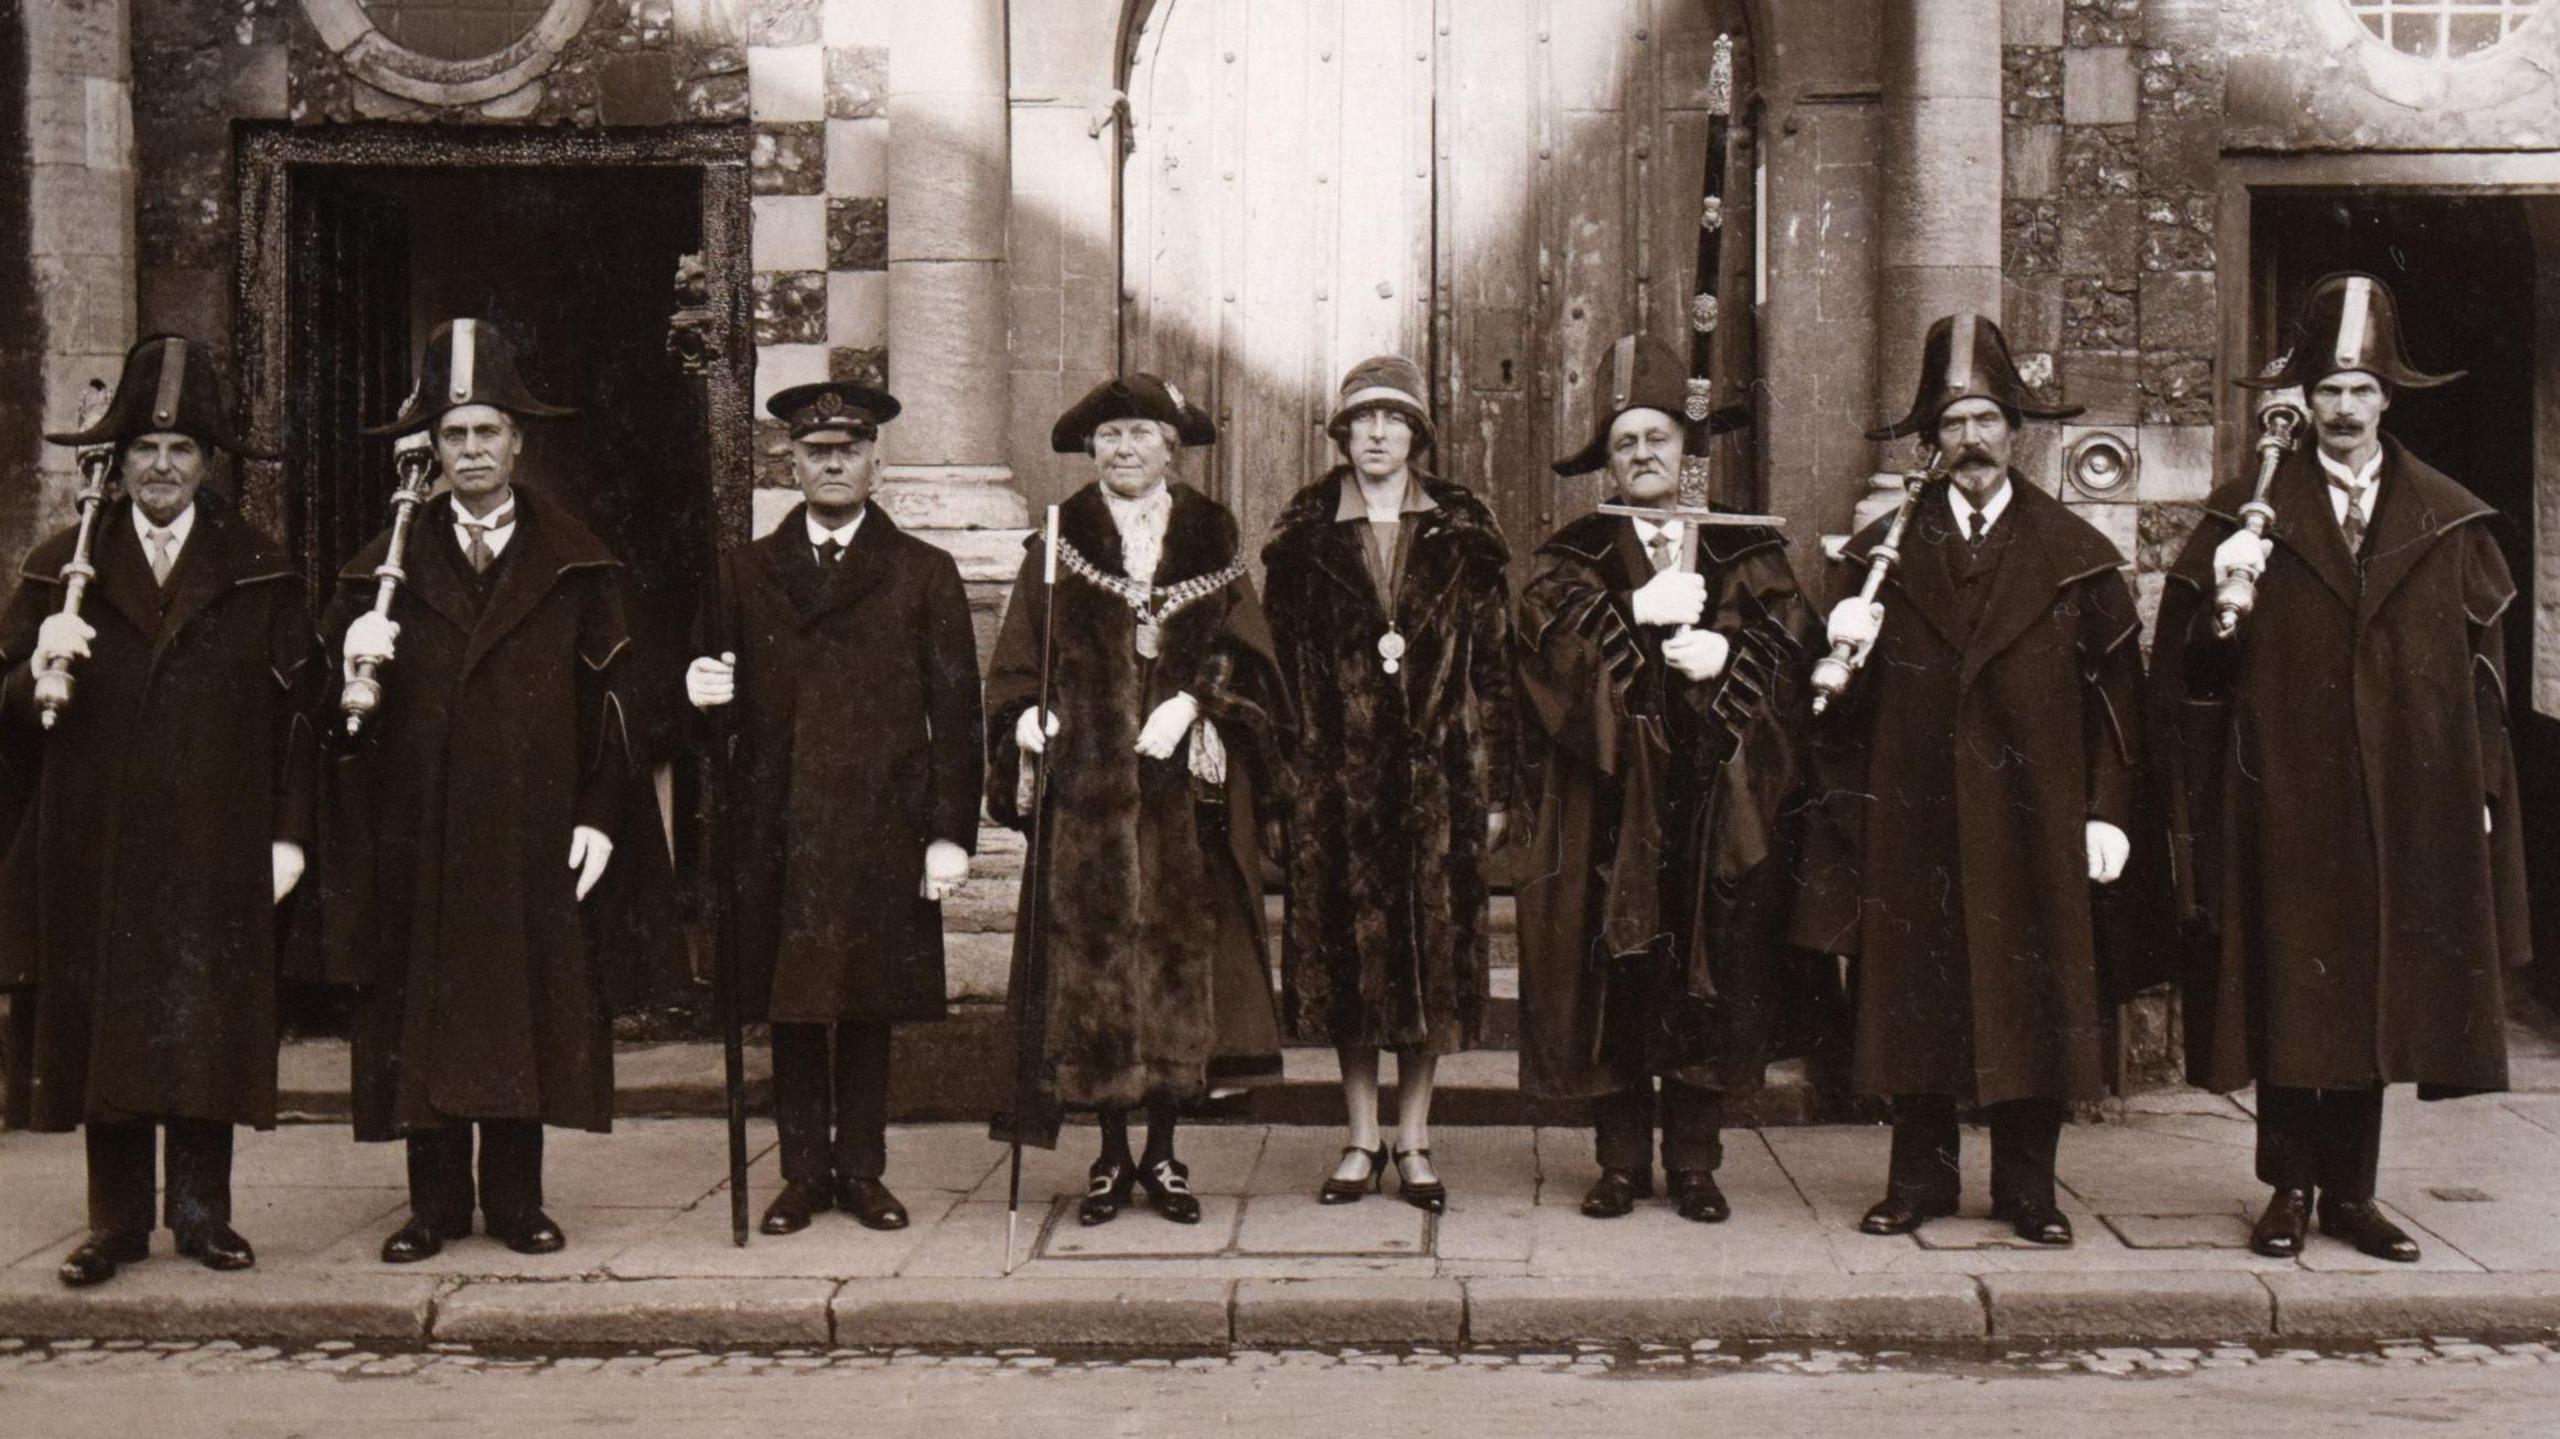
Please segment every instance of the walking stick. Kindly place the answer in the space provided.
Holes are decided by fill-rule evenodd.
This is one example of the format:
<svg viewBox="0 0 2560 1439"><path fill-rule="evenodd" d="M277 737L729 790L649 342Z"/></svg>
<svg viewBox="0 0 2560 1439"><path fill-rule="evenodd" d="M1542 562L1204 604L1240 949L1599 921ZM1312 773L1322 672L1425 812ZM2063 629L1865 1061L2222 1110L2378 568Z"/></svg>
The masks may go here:
<svg viewBox="0 0 2560 1439"><path fill-rule="evenodd" d="M2249 533L2263 541L2276 514L2266 498L2281 458L2292 446L2297 433L2306 418L2303 393L2297 386L2267 392L2256 407L2261 433L2255 445L2260 457L2252 498L2240 508L2239 518ZM2215 628L2218 639L2231 639L2255 604L2255 576L2241 570L2217 587L2215 595Z"/></svg>
<svg viewBox="0 0 2560 1439"><path fill-rule="evenodd" d="M711 839L704 869L712 888L716 999L722 1033L732 1244L744 1249L750 1233L743 1026L739 989L739 961L730 868L732 841L731 825L737 736L733 702L714 711L715 738L707 771ZM730 631L733 615L726 566L717 566L714 636L723 658L735 663L735 647Z"/></svg>
<svg viewBox="0 0 2560 1439"><path fill-rule="evenodd" d="M385 558L376 567L377 592L371 613L388 617L405 575L404 562L413 518L428 492L436 467L431 438L423 431L401 437L393 446L393 461L399 481L392 498L394 518ZM370 658L356 661L342 688L340 705L349 737L360 733L365 718L379 708L384 691L378 676L379 662Z"/></svg>
<svg viewBox="0 0 2560 1439"><path fill-rule="evenodd" d="M1946 475L1949 460L1943 451L1933 451L1925 468L1906 473L1904 496L1886 533L1871 552L1869 567L1858 595L1865 604L1873 605L1880 595L1882 584L1900 558L1900 549L1909 521L1927 484ZM1818 718L1834 699L1844 691L1867 656L1843 641L1817 662L1811 676L1811 711Z"/></svg>
<svg viewBox="0 0 2560 1439"><path fill-rule="evenodd" d="M97 514L102 510L115 451L113 443L85 446L76 453L83 484L77 496L78 530L72 555L59 572L65 586L61 613L78 617L88 585L95 576L92 554ZM74 685L68 657L57 657L34 672L34 695L43 729L55 726L59 714L71 701ZM109 402L104 383L93 379L84 394L79 413L79 428L87 430L102 418Z"/></svg>
<svg viewBox="0 0 2560 1439"><path fill-rule="evenodd" d="M1045 814L1049 765L1045 754L1036 759L1024 883L1030 886L1028 926L1021 980L1024 991L1018 1011L1016 1064L1010 1148L1004 1275L1013 1273L1019 1219L1023 1154L1021 1127L1026 1087L1037 1082L1034 1071L1045 1048L1046 977L1045 930L1046 893ZM1040 673L1035 723L1045 728L1049 719L1052 696L1060 511L1052 504L1045 515L1043 562L1043 615Z"/></svg>

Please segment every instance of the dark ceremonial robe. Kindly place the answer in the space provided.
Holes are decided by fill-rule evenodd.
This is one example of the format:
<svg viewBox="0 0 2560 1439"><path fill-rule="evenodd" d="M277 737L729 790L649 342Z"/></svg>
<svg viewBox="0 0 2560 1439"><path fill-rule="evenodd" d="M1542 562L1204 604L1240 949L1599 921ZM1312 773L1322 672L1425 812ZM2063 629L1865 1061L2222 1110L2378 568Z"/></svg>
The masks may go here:
<svg viewBox="0 0 2560 1439"><path fill-rule="evenodd" d="M2156 640L2157 706L2175 786L2182 903L2197 922L2184 991L2190 1079L2217 1092L2256 1081L2291 1087L2343 1087L2417 1081L2423 1097L2506 1087L2504 972L2530 959L2521 814L2507 720L2504 616L2517 591L2489 527L2496 512L2388 437L2361 567L2346 549L2320 467L2307 446L2283 460L2271 488L2274 553L2236 638L2214 637L2212 550L2235 530L2249 484L2219 489L2169 577Z"/></svg>
<svg viewBox="0 0 2560 1439"><path fill-rule="evenodd" d="M89 658L73 661L74 698L47 732L34 707L31 659L40 622L60 609L75 532L56 533L28 555L0 627L0 752L6 755L5 852L0 859L0 987L25 987L12 1006L13 1105L29 1128L60 1131L84 1122L176 1117L270 1128L275 1121L277 980L281 915L273 902L271 844L282 839L311 849L314 738L309 721L317 644L301 584L287 558L209 487L198 492L194 525L163 587L155 582L127 500L107 504L97 518L84 618L97 630Z"/></svg>
<svg viewBox="0 0 2560 1439"><path fill-rule="evenodd" d="M1248 575L1166 618L1155 659L1136 652L1134 613L1122 598L1059 566L1052 706L1061 728L1047 746L1046 985L1036 992L1024 977L1041 856L1026 871L1008 1007L1038 1032L1037 1096L1008 1122L1027 1142L1052 1143L1058 1106L1131 1106L1151 1097L1198 1098L1212 1076L1277 1074L1279 1041L1262 926L1258 816L1277 812L1277 745L1289 711L1264 616ZM1001 628L985 689L990 741L989 810L1001 824L1029 831L1024 758L1013 737L1018 715L1038 702L1046 610L1041 536L1033 535ZM1239 560L1238 526L1225 508L1177 482L1154 583L1163 586L1222 571ZM1187 691L1218 730L1228 757L1225 786L1211 789L1192 775L1190 737L1165 761L1138 756L1134 743L1157 704ZM1061 540L1105 574L1122 574L1122 544L1098 485L1087 485L1061 506Z"/></svg>
<svg viewBox="0 0 2560 1439"><path fill-rule="evenodd" d="M644 846L664 843L656 814L626 805L631 753L615 672L628 647L616 563L592 534L534 484L516 483L517 530L487 572L474 572L453 532L451 495L436 496L418 511L392 616L401 627L380 707L351 742L331 715L338 751L331 765L323 979L366 986L354 1029L353 1094L357 1138L378 1140L460 1119L522 1119L604 1132L612 1119L612 1042L603 956L589 938L590 911L612 903L616 872L641 866ZM322 622L334 670L344 668L337 646L355 616L371 607L387 532L349 561ZM582 907L567 859L577 825L596 827L616 844L606 876Z"/></svg>
<svg viewBox="0 0 2560 1439"><path fill-rule="evenodd" d="M2019 1099L2086 1100L2104 1096L2110 1070L2111 980L2102 964L2087 866L2086 822L2105 819L2143 848L2136 805L2142 677L2136 608L2115 547L2084 519L2013 471L2011 503L1977 552L1958 533L1943 481L1923 496L1885 591L1882 634L1865 664L1814 730L1816 792L1792 934L1801 946L1857 959L1854 1082L1863 1093L1945 1095L1985 1105ZM1854 536L1840 565L1841 594L1854 593L1889 518Z"/></svg>
<svg viewBox="0 0 2560 1439"><path fill-rule="evenodd" d="M1630 598L1655 572L1628 517L1592 514L1564 526L1537 551L1520 603L1518 683L1525 706L1524 744L1543 776L1518 898L1521 952L1521 1085L1540 1098L1581 1099L1633 1089L1662 1074L1699 1087L1743 1092L1758 1087L1781 1012L1780 914L1791 839L1785 810L1797 783L1814 617L1797 591L1780 536L1762 527L1705 529L1698 554L1710 605L1703 622L1734 643L1727 670L1713 681L1689 682L1661 658L1666 628L1635 624Z"/></svg>
<svg viewBox="0 0 2560 1439"><path fill-rule="evenodd" d="M1489 894L1483 870L1487 810L1509 805L1516 782L1506 545L1490 510L1464 486L1416 477L1430 504L1402 517L1400 584L1384 597L1363 554L1368 525L1338 518L1344 491L1359 484L1347 465L1299 492L1284 509L1263 554L1271 634L1299 721L1291 752L1294 783L1283 947L1284 1007L1291 1034L1309 1041L1447 1053L1472 1047L1480 1037L1487 967ZM1377 644L1389 625L1389 605L1406 648L1393 675L1386 672Z"/></svg>
<svg viewBox="0 0 2560 1439"><path fill-rule="evenodd" d="M809 541L804 508L795 508L771 535L720 557L718 580L695 632L697 653L737 655L737 699L703 718L702 730L713 744L734 733L726 850L743 1014L752 1021L874 1023L942 1018L946 994L940 905L921 897L925 847L937 839L974 850L984 767L980 686L967 597L950 554L901 531L877 504L869 506L842 558L822 566Z"/></svg>

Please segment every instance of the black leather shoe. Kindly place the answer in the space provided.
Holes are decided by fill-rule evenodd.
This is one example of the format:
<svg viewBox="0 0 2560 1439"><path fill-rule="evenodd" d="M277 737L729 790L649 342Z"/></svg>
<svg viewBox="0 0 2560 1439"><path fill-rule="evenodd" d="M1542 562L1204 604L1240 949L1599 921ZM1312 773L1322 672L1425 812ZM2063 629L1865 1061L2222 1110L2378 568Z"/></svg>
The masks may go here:
<svg viewBox="0 0 2560 1439"><path fill-rule="evenodd" d="M2017 1238L2040 1245L2066 1247L2074 1244L2074 1235L2070 1220L2056 1207L2045 1202L1994 1205L1992 1218L2009 1221Z"/></svg>
<svg viewBox="0 0 2560 1439"><path fill-rule="evenodd" d="M797 1233L807 1228L815 1214L832 1206L825 1186L803 1181L787 1181L769 1204L761 1217L759 1228L762 1233L775 1236Z"/></svg>
<svg viewBox="0 0 2560 1439"><path fill-rule="evenodd" d="M2420 1247L2405 1231L2383 1215L2371 1200L2363 1201L2323 1202L2319 1207L2318 1223L2322 1233L2344 1240L2368 1256L2398 1263L2413 1263L2421 1259Z"/></svg>
<svg viewBox="0 0 2560 1439"><path fill-rule="evenodd" d="M833 1197L836 1207L851 1215L866 1228L883 1231L901 1230L908 1227L910 1220L906 1209L878 1178L837 1178Z"/></svg>
<svg viewBox="0 0 2560 1439"><path fill-rule="evenodd" d="M1698 1223L1714 1224L1726 1222L1731 1216L1730 1205L1711 1172L1700 1170L1673 1170L1668 1176L1670 1190L1676 1201L1678 1214L1682 1219Z"/></svg>
<svg viewBox="0 0 2560 1439"><path fill-rule="evenodd" d="M1367 1195L1383 1191L1384 1173L1388 1163L1387 1149L1383 1146L1373 1150L1365 1150L1357 1146L1346 1146L1341 1153L1345 1160L1357 1154L1367 1160L1366 1173L1360 1178L1347 1180L1330 1174L1319 1186L1318 1199L1320 1204L1331 1206L1357 1202Z"/></svg>
<svg viewBox="0 0 2560 1439"><path fill-rule="evenodd" d="M380 1259L387 1264L404 1264L422 1261L440 1253L446 1237L437 1227L423 1220L413 1217L385 1240L380 1251Z"/></svg>
<svg viewBox="0 0 2560 1439"><path fill-rule="evenodd" d="M113 1277L121 1264L139 1262L148 1256L148 1236L129 1234L93 1234L61 1262L56 1275L65 1287L79 1288L97 1285Z"/></svg>
<svg viewBox="0 0 2560 1439"><path fill-rule="evenodd" d="M2275 1191L2251 1230L2249 1246L2252 1251L2266 1257L2293 1258L2301 1255L2311 1218L2312 1192L2303 1188L2280 1188Z"/></svg>
<svg viewBox="0 0 2560 1439"><path fill-rule="evenodd" d="M1864 1233L1881 1237L1914 1233L1927 1219L1951 1216L1957 1211L1954 1204L1922 1204L1889 1194L1869 1209L1860 1221L1859 1230Z"/></svg>
<svg viewBox="0 0 2560 1439"><path fill-rule="evenodd" d="M1407 1160L1419 1158L1427 1165L1430 1159L1430 1150L1426 1148L1396 1151L1394 1160L1398 1178L1400 1196L1406 1204L1433 1214L1446 1213L1448 1193L1445 1183L1436 1178L1418 1183L1408 1178Z"/></svg>
<svg viewBox="0 0 2560 1439"><path fill-rule="evenodd" d="M1078 1216L1080 1224L1089 1227L1107 1223L1116 1218L1129 1201L1137 1180L1132 1166L1097 1160L1089 1169L1087 1191L1079 1206Z"/></svg>
<svg viewBox="0 0 2560 1439"><path fill-rule="evenodd" d="M1188 1188L1188 1168L1178 1160L1166 1158L1145 1165L1138 1173L1138 1184L1147 1191L1151 1205L1166 1219L1181 1224L1195 1224L1201 1219L1201 1205Z"/></svg>
<svg viewBox="0 0 2560 1439"><path fill-rule="evenodd" d="M194 1259L209 1269L226 1272L250 1269L255 1264L255 1254L248 1241L227 1225L215 1224L181 1230L176 1234L175 1251L182 1256Z"/></svg>
<svg viewBox="0 0 2560 1439"><path fill-rule="evenodd" d="M1630 1214L1637 1201L1652 1197L1653 1189L1650 1169L1623 1169L1604 1166L1599 1177L1581 1201L1580 1210L1584 1216L1597 1219L1617 1218Z"/></svg>
<svg viewBox="0 0 2560 1439"><path fill-rule="evenodd" d="M565 1233L548 1215L537 1209L517 1219L490 1222L487 1226L488 1233L514 1252L527 1255L543 1255L558 1252L566 1247Z"/></svg>

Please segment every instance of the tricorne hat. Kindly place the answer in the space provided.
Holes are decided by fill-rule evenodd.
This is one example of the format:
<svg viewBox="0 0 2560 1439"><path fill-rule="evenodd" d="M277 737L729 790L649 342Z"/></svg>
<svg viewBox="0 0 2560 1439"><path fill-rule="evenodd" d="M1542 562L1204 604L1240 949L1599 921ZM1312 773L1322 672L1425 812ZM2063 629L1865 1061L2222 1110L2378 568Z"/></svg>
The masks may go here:
<svg viewBox="0 0 2560 1439"><path fill-rule="evenodd" d="M2293 324L2291 351L2266 375L2240 378L2236 383L2251 389L2267 389L2297 386L2307 390L2329 375L2347 371L2365 372L2396 388L2429 389L2464 377L2465 371L2436 374L2419 371L2404 352L2394 297L2385 283L2371 274L2341 271L2322 278L2308 292Z"/></svg>
<svg viewBox="0 0 2560 1439"><path fill-rule="evenodd" d="M157 334L142 339L127 352L113 396L99 417L72 432L46 434L46 440L66 446L121 445L152 432L185 434L203 443L249 459L274 460L278 455L249 446L232 431L221 396L220 378L209 350L173 334Z"/></svg>
<svg viewBox="0 0 2560 1439"><path fill-rule="evenodd" d="M839 430L858 437L876 435L878 427L897 417L901 404L885 390L853 382L818 382L784 388L766 401L767 413L787 423L793 440L828 430Z"/></svg>
<svg viewBox="0 0 2560 1439"><path fill-rule="evenodd" d="M1551 464L1555 474L1568 477L1597 471L1607 464L1609 432L1619 417L1633 409L1655 409L1682 421L1702 420L1711 436L1743 428L1751 422L1748 409L1739 405L1726 405L1708 413L1692 414L1691 382L1685 365L1669 344L1654 336L1626 335L1615 342L1606 361L1600 407L1595 414L1592 436L1579 452Z"/></svg>
<svg viewBox="0 0 2560 1439"><path fill-rule="evenodd" d="M576 415L576 410L534 400L519 377L511 345L493 323L460 317L440 325L431 333L421 357L417 380L394 420L362 431L369 435L398 435L430 426L449 409L475 404L493 407L519 418L550 418Z"/></svg>
<svg viewBox="0 0 2560 1439"><path fill-rule="evenodd" d="M1326 425L1326 433L1339 444L1347 444L1349 423L1357 413L1371 409L1389 409L1405 417L1415 429L1417 452L1428 450L1437 438L1427 408L1427 385L1419 365L1399 355L1380 355L1361 361L1347 372L1338 390L1338 400Z"/></svg>
<svg viewBox="0 0 2560 1439"><path fill-rule="evenodd" d="M1123 419L1151 419L1173 426L1183 446L1203 446L1216 442L1217 426L1207 412L1189 402L1177 387L1154 374L1133 372L1098 384L1058 418L1052 429L1052 450L1061 454L1085 453L1094 430L1107 421Z"/></svg>
<svg viewBox="0 0 2560 1439"><path fill-rule="evenodd" d="M2082 406L2043 403L2020 376L2003 333L1993 321L1978 314L1964 313L1940 317L1927 333L1917 391L1911 409L1900 421L1866 432L1871 441L1933 434L1943 411L1962 399L1983 398L1998 404L2013 425L2023 418L2062 420L2082 414Z"/></svg>

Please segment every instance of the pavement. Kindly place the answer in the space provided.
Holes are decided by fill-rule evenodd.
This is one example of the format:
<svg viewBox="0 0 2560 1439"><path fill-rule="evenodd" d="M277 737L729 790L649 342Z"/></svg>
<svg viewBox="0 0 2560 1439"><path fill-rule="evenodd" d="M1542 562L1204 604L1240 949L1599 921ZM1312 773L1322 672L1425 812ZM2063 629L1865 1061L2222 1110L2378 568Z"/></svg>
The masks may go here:
<svg viewBox="0 0 2560 1439"><path fill-rule="evenodd" d="M1736 1212L1725 1226L1687 1225L1659 1202L1616 1222L1583 1219L1575 1205L1595 1173L1584 1130L1442 1126L1434 1155L1455 1198L1437 1219L1386 1195L1325 1209L1312 1196L1343 1141L1330 1127L1196 1124L1182 1135L1205 1220L1178 1227L1141 1208L1091 1230L1073 1219L1094 1135L1070 1127L1060 1150L1025 1155L1022 1262L1005 1274L1006 1155L974 1125L908 1125L892 1130L889 1180L915 1216L911 1229L883 1235L831 1214L801 1235L730 1245L722 1126L699 1118L626 1120L611 1136L554 1133L547 1168L549 1207L571 1238L564 1253L524 1258L478 1236L417 1267L386 1268L375 1249L405 1214L399 1147L354 1144L337 1125L299 1125L240 1137L236 1222L261 1254L255 1271L219 1276L171 1256L164 1230L150 1259L94 1291L62 1290L51 1271L82 1231L83 1155L77 1135L0 1134L0 1335L25 1339L355 1341L383 1350L450 1344L550 1352L674 1345L729 1349L885 1346L1218 1353L1312 1345L1509 1347L1799 1337L1851 1344L2104 1340L2200 1343L2443 1335L2527 1337L2560 1331L2560 1093L2519 1093L2422 1106L2402 1090L2388 1106L2381 1201L2425 1246L2422 1264L2392 1266L2317 1236L2299 1261L2264 1260L2243 1247L2256 1186L2247 1101L2178 1091L2139 1097L2064 1137L2060 1173L2080 1243L2062 1252L2023 1246L1985 1218L1986 1144L1968 1133L1968 1214L1892 1239L1854 1232L1883 1179L1887 1134L1872 1125L1733 1130L1721 1179ZM779 1184L770 1126L755 1123L750 1191L759 1205Z"/></svg>

